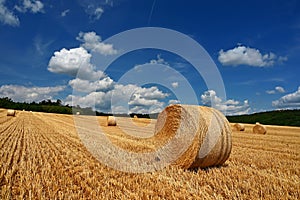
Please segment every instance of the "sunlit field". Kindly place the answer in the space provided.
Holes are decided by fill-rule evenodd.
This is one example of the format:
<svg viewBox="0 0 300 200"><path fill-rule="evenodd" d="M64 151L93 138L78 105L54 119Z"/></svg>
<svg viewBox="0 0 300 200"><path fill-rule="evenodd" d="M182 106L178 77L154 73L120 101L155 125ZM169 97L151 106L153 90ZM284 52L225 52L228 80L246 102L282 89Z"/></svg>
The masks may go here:
<svg viewBox="0 0 300 200"><path fill-rule="evenodd" d="M80 140L75 127L73 116L69 115L51 114L22 111L18 111L15 117L6 116L6 110L0 108L0 199L300 199L300 127L284 127L267 125L267 135L252 134L252 125L246 125L245 131L239 132L233 131L233 145L230 157L223 166L204 169L183 170L171 166L160 171L139 174L122 172L112 169L97 161L83 145ZM155 141L150 137L154 130L155 120L122 118L116 119L130 122L127 127L138 132L141 127L148 127L143 134L148 135L149 139L138 139L123 133L119 126L111 127L106 127L106 117L96 117L100 124L114 144L129 150L139 152L150 151L163 144L166 141ZM95 117L87 116L78 116L88 120Z"/></svg>

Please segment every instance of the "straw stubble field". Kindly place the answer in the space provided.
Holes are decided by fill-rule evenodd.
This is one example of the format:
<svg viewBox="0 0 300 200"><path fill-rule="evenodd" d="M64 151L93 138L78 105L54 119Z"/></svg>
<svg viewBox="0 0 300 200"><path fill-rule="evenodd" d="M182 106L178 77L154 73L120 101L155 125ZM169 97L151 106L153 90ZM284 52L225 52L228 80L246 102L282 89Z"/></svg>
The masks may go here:
<svg viewBox="0 0 300 200"><path fill-rule="evenodd" d="M246 125L244 132L233 131L233 147L230 157L223 166L206 169L186 170L171 167L155 172L139 174L121 172L111 169L100 163L85 149L78 136L74 125L73 116L30 112L18 111L15 117L6 116L6 110L2 109L0 113L0 199L134 199L300 199L300 128L290 127L267 126L268 131L267 135L252 134L252 125ZM101 126L108 132L108 136L114 144L119 145L123 148L133 150L137 152L153 150L156 146L163 145L163 141L157 143L150 139L137 139L131 136L126 136L119 127L106 127L106 117L98 117ZM147 125L150 121L143 119L134 119L134 123L138 127L126 127L134 130ZM150 135L155 123L149 125L149 131L145 133ZM125 122L130 119L121 118ZM88 121L91 117L86 117Z"/></svg>

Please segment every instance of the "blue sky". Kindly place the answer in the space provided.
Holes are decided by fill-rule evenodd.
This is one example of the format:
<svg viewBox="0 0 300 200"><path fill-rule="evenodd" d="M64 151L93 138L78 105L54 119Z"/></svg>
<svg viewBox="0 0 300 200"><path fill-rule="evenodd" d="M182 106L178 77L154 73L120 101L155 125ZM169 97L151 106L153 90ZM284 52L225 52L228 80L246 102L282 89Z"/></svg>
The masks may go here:
<svg viewBox="0 0 300 200"><path fill-rule="evenodd" d="M0 0L0 97L8 96L16 101L39 101L45 99L60 99L66 104L73 105L90 106L102 111L127 112L157 112L170 103L197 103L201 105L213 106L228 114L241 114L278 109L300 109L300 55L300 1L205 1L119 0L85 0L81 1L61 0L55 1L43 0ZM223 80L226 93L226 99L217 90L206 85L204 80L186 59L171 52L155 49L140 49L120 56L120 47L107 41L113 36L124 31L148 26L165 28L177 31L188 36L200 44L207 52L214 62ZM150 76L164 81L139 86L143 76L138 75L142 68ZM111 56L119 57L105 71L101 68L99 58L107 59ZM188 85L184 85L184 80L189 83L196 97L196 102L187 89ZM124 79L126 72L129 78ZM96 56L98 52L99 57L97 62ZM171 41L175 44L180 41ZM129 72L136 73L131 76Z"/></svg>

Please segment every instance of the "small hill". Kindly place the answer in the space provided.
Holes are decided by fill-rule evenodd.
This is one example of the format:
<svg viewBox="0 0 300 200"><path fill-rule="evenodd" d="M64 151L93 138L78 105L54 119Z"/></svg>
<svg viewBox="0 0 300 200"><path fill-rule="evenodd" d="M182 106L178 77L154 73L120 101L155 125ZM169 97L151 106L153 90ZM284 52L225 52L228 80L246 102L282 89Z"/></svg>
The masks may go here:
<svg viewBox="0 0 300 200"><path fill-rule="evenodd" d="M257 122L259 122L263 124L275 125L290 126L299 126L300 128L300 110L279 110L275 111L272 111L257 113L247 115L231 116L227 116L228 121L234 123L236 122L253 124Z"/></svg>

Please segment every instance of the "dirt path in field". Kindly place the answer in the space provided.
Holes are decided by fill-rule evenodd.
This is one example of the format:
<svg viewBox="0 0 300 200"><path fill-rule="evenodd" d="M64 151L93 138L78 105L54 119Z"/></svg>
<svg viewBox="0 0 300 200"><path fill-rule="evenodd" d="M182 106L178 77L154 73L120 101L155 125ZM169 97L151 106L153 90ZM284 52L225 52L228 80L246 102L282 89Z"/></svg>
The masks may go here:
<svg viewBox="0 0 300 200"><path fill-rule="evenodd" d="M300 128L290 127L267 126L269 132L265 135L256 135L251 133L251 125L247 125L245 132L233 132L233 148L231 156L224 166L202 170L183 170L172 167L158 172L139 174L132 174L120 172L107 167L96 160L81 143L75 126L73 116L30 112L18 111L16 117L6 117L6 110L0 109L0 199L139 199L265 199L300 199ZM140 140L129 136L119 127L105 127L106 118L98 117L96 119L114 143L126 149L142 148L150 150L161 144L153 143L150 138L155 123L140 119L136 119L132 122L125 118L120 118L128 130L141 130L140 127L144 128L142 132L147 138ZM78 116L89 121L95 117Z"/></svg>

